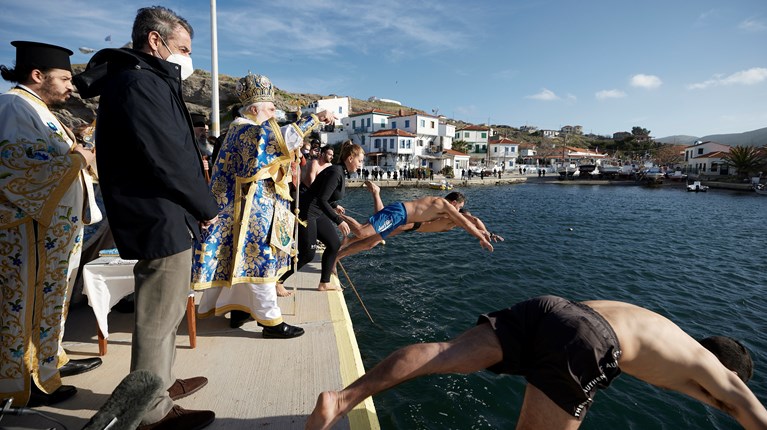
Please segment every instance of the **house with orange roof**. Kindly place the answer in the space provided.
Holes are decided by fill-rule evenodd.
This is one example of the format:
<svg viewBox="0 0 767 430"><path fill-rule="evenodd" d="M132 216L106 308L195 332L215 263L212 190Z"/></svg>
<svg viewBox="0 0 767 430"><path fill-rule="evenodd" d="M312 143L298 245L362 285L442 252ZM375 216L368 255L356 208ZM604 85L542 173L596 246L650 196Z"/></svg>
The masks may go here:
<svg viewBox="0 0 767 430"><path fill-rule="evenodd" d="M377 166L382 171L398 170L401 168L414 167L418 164L415 156L421 154L416 143L417 139L417 135L400 129L385 129L374 132L370 135L371 147L371 151L366 151L367 165Z"/></svg>
<svg viewBox="0 0 767 430"><path fill-rule="evenodd" d="M517 158L520 156L519 148L521 143L505 137L499 137L493 139L488 142L488 158L489 162L488 167L492 166L504 170L510 170L515 167Z"/></svg>
<svg viewBox="0 0 767 430"><path fill-rule="evenodd" d="M712 141L697 141L692 145L685 147L684 152L684 161L685 167L688 172L710 175L728 175L733 173L728 166L724 159L729 152L731 147L727 145Z"/></svg>

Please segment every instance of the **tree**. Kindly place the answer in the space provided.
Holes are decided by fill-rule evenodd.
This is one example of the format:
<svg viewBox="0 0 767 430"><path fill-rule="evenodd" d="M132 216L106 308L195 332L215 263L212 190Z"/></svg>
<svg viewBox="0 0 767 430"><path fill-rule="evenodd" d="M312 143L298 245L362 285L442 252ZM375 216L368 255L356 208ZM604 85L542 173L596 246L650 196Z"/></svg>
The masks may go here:
<svg viewBox="0 0 767 430"><path fill-rule="evenodd" d="M452 141L452 149L460 152L467 153L468 153L469 149L469 144L467 141L463 140Z"/></svg>
<svg viewBox="0 0 767 430"><path fill-rule="evenodd" d="M631 132L633 136L638 136L649 137L650 133L650 130L638 126L634 126Z"/></svg>
<svg viewBox="0 0 767 430"><path fill-rule="evenodd" d="M663 144L658 147L654 152L654 158L659 165L664 165L673 166L682 162L683 160L683 150L681 150L679 146L675 145L667 144Z"/></svg>
<svg viewBox="0 0 767 430"><path fill-rule="evenodd" d="M740 177L747 178L762 169L765 164L765 157L757 147L749 146L743 146L739 145L732 148L727 155L722 158L736 169Z"/></svg>

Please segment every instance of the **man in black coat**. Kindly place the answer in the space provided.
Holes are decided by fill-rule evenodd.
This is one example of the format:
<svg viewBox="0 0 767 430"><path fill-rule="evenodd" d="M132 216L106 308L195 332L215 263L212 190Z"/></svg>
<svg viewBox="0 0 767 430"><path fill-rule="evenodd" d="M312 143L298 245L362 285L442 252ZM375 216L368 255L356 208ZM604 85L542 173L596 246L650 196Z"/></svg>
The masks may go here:
<svg viewBox="0 0 767 430"><path fill-rule="evenodd" d="M157 6L140 9L134 23L132 35L134 49L108 49L98 52L75 82L83 98L101 95L97 117L96 140L101 143L97 156L102 191L116 245L122 258L139 260L134 269L135 283L135 326L132 342L131 370L146 369L160 376L169 390L160 394L143 418L139 429L179 428L200 429L211 423L216 415L211 411L190 411L173 404L173 400L191 394L207 383L207 378L175 379L172 375L176 330L184 315L190 284L192 242L217 216L217 203L209 191L203 175L202 159L194 138L192 121L182 96L181 81L193 72L190 54L193 31L188 22L167 8Z"/></svg>

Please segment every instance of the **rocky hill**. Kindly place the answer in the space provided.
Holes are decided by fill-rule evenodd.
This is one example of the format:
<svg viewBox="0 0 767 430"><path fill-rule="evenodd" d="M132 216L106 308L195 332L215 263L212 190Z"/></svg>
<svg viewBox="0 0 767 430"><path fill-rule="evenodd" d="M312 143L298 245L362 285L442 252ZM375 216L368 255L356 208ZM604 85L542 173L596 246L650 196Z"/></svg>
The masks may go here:
<svg viewBox="0 0 767 430"><path fill-rule="evenodd" d="M183 89L184 97L190 112L201 113L209 117L212 91L210 72L198 69L184 82ZM55 110L64 123L71 128L92 122L95 117L98 104L98 98L83 100L76 91L69 101L61 108ZM239 104L235 92L237 78L226 75L219 75L219 103L223 127L231 120L230 110ZM276 107L287 112L295 112L300 106L305 106L314 101L329 96L325 95L302 93L290 93L275 87ZM359 112L375 108L394 113L416 111L424 114L422 110L400 105L378 101L368 101L351 98L351 112ZM84 64L73 65L73 70L75 74L82 72L85 68Z"/></svg>

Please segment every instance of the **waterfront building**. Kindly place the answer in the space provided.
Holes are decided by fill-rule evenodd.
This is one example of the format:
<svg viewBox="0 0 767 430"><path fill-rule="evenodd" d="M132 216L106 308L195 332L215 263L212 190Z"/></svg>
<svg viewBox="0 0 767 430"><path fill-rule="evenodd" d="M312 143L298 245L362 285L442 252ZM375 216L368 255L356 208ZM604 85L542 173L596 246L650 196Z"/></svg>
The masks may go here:
<svg viewBox="0 0 767 430"><path fill-rule="evenodd" d="M470 125L458 129L455 134L455 140L462 140L468 143L468 153L470 156L470 164L474 166L481 165L485 165L487 154L488 138L492 131L492 129L486 126L480 126Z"/></svg>
<svg viewBox="0 0 767 430"><path fill-rule="evenodd" d="M729 170L728 164L724 161L724 157L729 153L731 147L727 145L712 141L697 141L692 145L685 147L684 152L684 162L686 171L693 173L697 173L709 175L722 175L735 174Z"/></svg>
<svg viewBox="0 0 767 430"><path fill-rule="evenodd" d="M495 167L502 170L509 170L514 168L516 164L516 160L520 154L519 149L520 143L504 137L501 137L488 141L488 159L489 161L488 168Z"/></svg>
<svg viewBox="0 0 767 430"><path fill-rule="evenodd" d="M396 114L377 109L373 109L365 111L354 113L343 119L343 126L347 132L347 138L359 145L364 149L366 153L374 152L371 142L371 134L377 131L389 129L388 118L396 115Z"/></svg>
<svg viewBox="0 0 767 430"><path fill-rule="evenodd" d="M442 167L447 166L451 166L453 169L454 175L456 178L460 178L460 173L462 169L468 172L469 168L470 155L452 149L448 149L443 152L442 161Z"/></svg>
<svg viewBox="0 0 767 430"><path fill-rule="evenodd" d="M400 129L383 129L370 134L372 152L366 152L366 156L368 160L367 165L377 166L378 170L391 171L417 166L416 154L420 155L419 147L416 145L417 135Z"/></svg>
<svg viewBox="0 0 767 430"><path fill-rule="evenodd" d="M336 116L335 126L341 126L343 123L343 119L349 116L350 112L350 101L348 97L331 97L317 100L309 104L308 106L301 109L302 115L311 114L315 114L322 111L327 111L332 112Z"/></svg>

